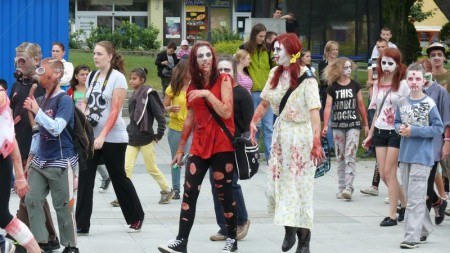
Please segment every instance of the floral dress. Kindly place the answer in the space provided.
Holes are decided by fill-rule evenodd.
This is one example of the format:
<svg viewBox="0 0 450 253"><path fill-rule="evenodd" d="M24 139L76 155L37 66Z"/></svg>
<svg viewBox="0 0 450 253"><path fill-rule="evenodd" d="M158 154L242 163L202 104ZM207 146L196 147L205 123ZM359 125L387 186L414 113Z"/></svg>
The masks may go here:
<svg viewBox="0 0 450 253"><path fill-rule="evenodd" d="M279 105L289 86L290 75L286 72L281 75L277 87L273 89L269 88L275 69L273 68L264 89L261 94L261 98L269 102L272 110L278 117L274 124L272 140L272 148L269 161L269 169L266 187L266 194L269 213L274 214L274 224L293 227L312 228L313 222L313 191L315 167L310 157L310 152L313 145L313 133L309 111L321 108L317 82L315 78L307 78L292 92L281 114L279 116ZM300 72L301 76L305 69Z"/></svg>

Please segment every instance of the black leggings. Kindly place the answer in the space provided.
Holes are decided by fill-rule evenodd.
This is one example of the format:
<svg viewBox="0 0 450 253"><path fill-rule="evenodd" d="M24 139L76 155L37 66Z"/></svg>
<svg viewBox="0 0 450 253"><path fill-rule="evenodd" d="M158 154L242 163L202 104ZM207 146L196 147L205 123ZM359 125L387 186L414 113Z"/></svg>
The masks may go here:
<svg viewBox="0 0 450 253"><path fill-rule="evenodd" d="M233 152L224 152L214 154L208 159L203 159L198 156L191 156L186 167L184 188L183 201L181 206L179 230L178 237L188 239L195 217L197 200L199 195L202 182L209 167L211 167L213 171L213 176L218 197L223 207L226 226L228 230L228 237L234 239L236 238L237 217L236 206L234 203L232 191L232 183L234 156Z"/></svg>
<svg viewBox="0 0 450 253"><path fill-rule="evenodd" d="M11 181L13 165L10 156L3 158L3 155L0 155L0 228L4 228L12 221L13 217L9 211L10 192L11 188Z"/></svg>
<svg viewBox="0 0 450 253"><path fill-rule="evenodd" d="M79 176L79 182L77 198L76 217L77 227L81 229L85 229L89 230L90 226L90 222L93 206L93 193L95 181L96 171L101 158L104 162L111 179L112 184L121 208L123 214L128 225L129 224L144 219L144 212L134 186L130 179L125 175L125 154L127 143L109 143L105 142L100 150L96 150L92 159L86 161L87 165L87 169L84 170L80 169Z"/></svg>
<svg viewBox="0 0 450 253"><path fill-rule="evenodd" d="M429 211L431 210L431 208L432 204L436 202L438 199L439 198L434 189L435 178L437 169L438 162L435 162L430 172L427 185L427 197L426 204Z"/></svg>

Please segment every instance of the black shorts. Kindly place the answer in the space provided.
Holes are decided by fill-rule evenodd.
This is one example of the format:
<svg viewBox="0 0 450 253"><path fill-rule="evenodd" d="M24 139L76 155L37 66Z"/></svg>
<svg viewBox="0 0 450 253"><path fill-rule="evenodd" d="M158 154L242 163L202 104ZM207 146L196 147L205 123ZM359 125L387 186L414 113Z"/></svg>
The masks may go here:
<svg viewBox="0 0 450 253"><path fill-rule="evenodd" d="M375 147L390 147L399 148L400 146L400 135L394 130L387 130L379 129L375 127L374 130L373 143Z"/></svg>

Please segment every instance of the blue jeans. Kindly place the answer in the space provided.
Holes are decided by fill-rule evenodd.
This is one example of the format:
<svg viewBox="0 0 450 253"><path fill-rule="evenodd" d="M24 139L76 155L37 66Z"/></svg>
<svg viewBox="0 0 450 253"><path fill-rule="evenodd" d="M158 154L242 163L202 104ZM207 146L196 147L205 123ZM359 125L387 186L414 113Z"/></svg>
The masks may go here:
<svg viewBox="0 0 450 253"><path fill-rule="evenodd" d="M168 134L167 136L171 152L172 159L173 158L174 158L176 154L181 137L181 131L173 130L175 129L168 128ZM175 170L171 167L172 184L172 188L179 191L180 189L180 169ZM186 144L184 152L186 153L189 152L192 141L192 135L190 135Z"/></svg>
<svg viewBox="0 0 450 253"><path fill-rule="evenodd" d="M5 239L3 235L0 235L0 252L3 252L1 253L5 252Z"/></svg>
<svg viewBox="0 0 450 253"><path fill-rule="evenodd" d="M270 107L268 107L268 109L265 115L261 120L261 124L257 126L259 129L256 135L256 139L259 139L259 134L262 127L263 139L264 144L265 152L264 150L266 160L268 160L271 149L272 137L274 119L274 115ZM261 101L261 97L260 96L261 92L252 92L251 94L255 110Z"/></svg>
<svg viewBox="0 0 450 253"><path fill-rule="evenodd" d="M236 203L237 213L237 226L242 225L246 223L248 219L248 215L243 195L241 187L238 183L238 177L237 173L236 168L234 168L232 182L232 190L233 198ZM228 231L225 225L224 213L223 208L219 199L217 193L214 183L213 175L213 171L211 168L209 169L211 188L212 194L214 202L215 213L216 217L216 221L220 228L219 233L226 236L228 235Z"/></svg>

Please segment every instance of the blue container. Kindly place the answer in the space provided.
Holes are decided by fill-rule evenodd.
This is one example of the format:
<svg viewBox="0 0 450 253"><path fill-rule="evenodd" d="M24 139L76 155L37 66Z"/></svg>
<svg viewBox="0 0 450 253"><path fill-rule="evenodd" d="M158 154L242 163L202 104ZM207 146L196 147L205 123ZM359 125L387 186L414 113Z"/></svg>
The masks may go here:
<svg viewBox="0 0 450 253"><path fill-rule="evenodd" d="M65 45L66 51L65 58L68 59L69 15L69 1L61 0L1 0L0 9L0 78L6 79L10 88L15 80L13 74L15 70L14 66L15 48L25 41L39 44L41 46L43 58L51 57L51 48L52 42L61 42Z"/></svg>

